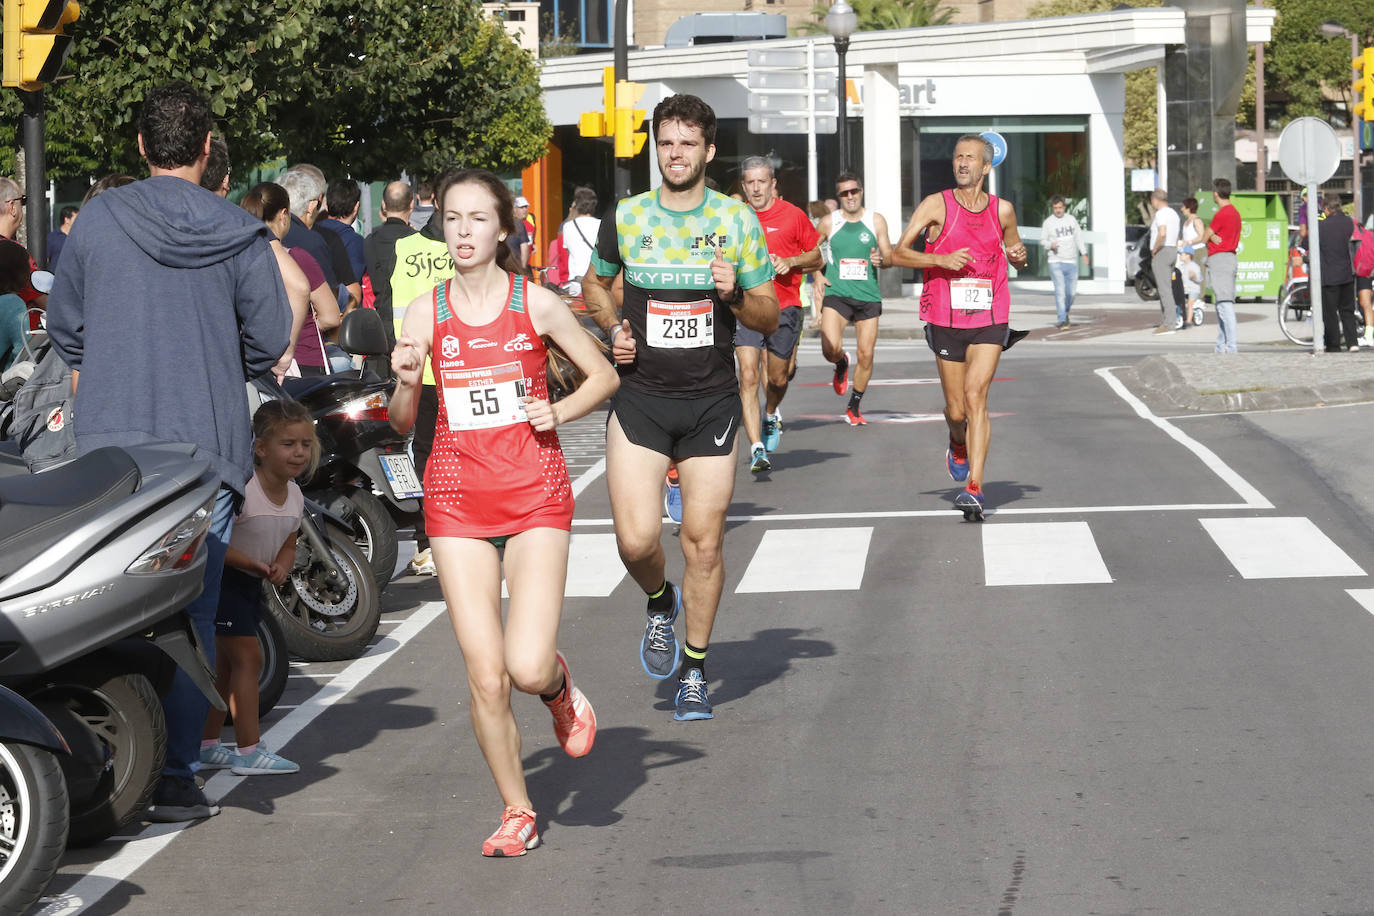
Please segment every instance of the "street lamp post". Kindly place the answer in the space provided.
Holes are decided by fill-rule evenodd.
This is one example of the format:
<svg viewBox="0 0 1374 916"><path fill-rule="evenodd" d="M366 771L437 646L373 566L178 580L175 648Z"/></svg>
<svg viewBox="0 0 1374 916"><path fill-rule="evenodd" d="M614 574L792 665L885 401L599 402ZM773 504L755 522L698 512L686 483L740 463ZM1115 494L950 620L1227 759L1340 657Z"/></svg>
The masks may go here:
<svg viewBox="0 0 1374 916"><path fill-rule="evenodd" d="M1352 178L1354 213L1355 224L1362 224L1363 218L1360 166L1361 153L1360 144L1360 120L1354 116L1352 98L1351 123L1353 137L1352 160ZM1352 60L1360 56L1360 49L1357 35L1336 22L1327 21L1319 25L1319 33L1324 36L1334 38L1344 37L1350 39Z"/></svg>
<svg viewBox="0 0 1374 916"><path fill-rule="evenodd" d="M825 18L827 29L834 39L838 60L838 121L837 125L839 144L839 171L844 172L848 167L846 56L850 38L857 26L857 14L846 0L835 0Z"/></svg>

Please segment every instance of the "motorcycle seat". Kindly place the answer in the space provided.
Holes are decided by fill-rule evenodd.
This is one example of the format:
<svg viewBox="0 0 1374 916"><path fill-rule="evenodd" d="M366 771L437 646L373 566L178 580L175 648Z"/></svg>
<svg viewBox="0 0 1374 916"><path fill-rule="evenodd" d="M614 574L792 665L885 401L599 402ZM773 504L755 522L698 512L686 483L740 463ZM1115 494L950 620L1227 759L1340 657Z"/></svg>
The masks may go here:
<svg viewBox="0 0 1374 916"><path fill-rule="evenodd" d="M8 576L58 541L80 524L104 511L108 506L134 493L141 482L141 475L135 462L123 449L104 446L66 464L38 474L0 477L0 578Z"/></svg>
<svg viewBox="0 0 1374 916"><path fill-rule="evenodd" d="M283 381L282 388L292 399L309 404L312 394L339 387L356 389L371 385L382 380L374 373L367 371L360 377L356 372L342 373L326 376L299 378L288 378Z"/></svg>

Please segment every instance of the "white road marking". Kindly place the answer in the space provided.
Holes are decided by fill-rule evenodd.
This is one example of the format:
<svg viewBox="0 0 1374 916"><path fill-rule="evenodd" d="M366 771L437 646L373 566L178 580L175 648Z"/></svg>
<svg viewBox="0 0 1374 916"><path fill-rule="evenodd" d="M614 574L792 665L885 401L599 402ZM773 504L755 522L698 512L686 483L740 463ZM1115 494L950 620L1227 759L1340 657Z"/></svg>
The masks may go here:
<svg viewBox="0 0 1374 916"><path fill-rule="evenodd" d="M568 569L565 596L574 597L605 597L611 595L625 577L626 572L617 550L615 535L611 534L573 534L570 541Z"/></svg>
<svg viewBox="0 0 1374 916"><path fill-rule="evenodd" d="M274 748L281 749L326 710L341 700L446 610L443 602L431 602L420 606L400 626L340 672L326 685L265 732L260 738ZM98 864L65 892L48 900L38 916L55 916L80 913L115 889L139 868L168 846L188 824L151 824L134 837L124 840L118 852ZM206 783L206 795L219 802L247 777L236 776L223 769Z"/></svg>
<svg viewBox="0 0 1374 916"><path fill-rule="evenodd" d="M1309 519L1304 517L1203 518L1199 521L1243 578L1252 579L1362 576L1366 573Z"/></svg>
<svg viewBox="0 0 1374 916"><path fill-rule="evenodd" d="M1347 589L1347 593L1369 612L1374 614L1374 589Z"/></svg>
<svg viewBox="0 0 1374 916"><path fill-rule="evenodd" d="M1048 523L1026 523L984 526L982 532L985 584L989 586L1103 583L1113 582L1086 521Z"/></svg>
<svg viewBox="0 0 1374 916"><path fill-rule="evenodd" d="M856 590L860 589L873 528L869 527L836 528L778 529L766 531L735 592L740 593L768 593L790 591Z"/></svg>
<svg viewBox="0 0 1374 916"><path fill-rule="evenodd" d="M1159 428L1190 451L1243 499L1248 508L1265 509L1275 508L1271 502L1208 448L1186 434L1166 420L1153 414L1145 404L1131 393L1112 373L1116 367L1105 367L1094 370L1134 411L1137 415Z"/></svg>
<svg viewBox="0 0 1374 916"><path fill-rule="evenodd" d="M859 512L734 515L727 516L727 521L734 523L774 522L835 522L917 518L944 518L950 521L963 521L962 513L951 506L947 508L919 510L898 510ZM1078 506L1023 508L988 508L987 516L1087 514L1172 511L1192 512L1245 509L1252 508L1248 503L1219 503L1102 506ZM573 527L613 527L613 520L609 518L574 519Z"/></svg>

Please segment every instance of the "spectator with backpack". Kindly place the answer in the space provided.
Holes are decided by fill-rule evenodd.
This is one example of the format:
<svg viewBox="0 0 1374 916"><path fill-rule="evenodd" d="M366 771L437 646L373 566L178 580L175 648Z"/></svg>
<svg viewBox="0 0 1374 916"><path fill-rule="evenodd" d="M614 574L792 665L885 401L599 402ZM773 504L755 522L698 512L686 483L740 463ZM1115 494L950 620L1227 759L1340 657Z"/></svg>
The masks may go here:
<svg viewBox="0 0 1374 916"><path fill-rule="evenodd" d="M1358 243L1353 258L1353 267L1358 303L1363 314L1365 327L1362 345L1366 347L1374 346L1374 310L1372 306L1374 298L1374 282L1371 278L1374 274L1374 233L1369 228L1356 224L1353 233L1353 240Z"/></svg>
<svg viewBox="0 0 1374 916"><path fill-rule="evenodd" d="M569 277L565 285L566 291L575 296L581 295L581 281L589 269L601 221L594 215L598 201L596 193L593 189L583 186L574 190L574 199L569 211L569 217L560 230L560 238L567 255Z"/></svg>

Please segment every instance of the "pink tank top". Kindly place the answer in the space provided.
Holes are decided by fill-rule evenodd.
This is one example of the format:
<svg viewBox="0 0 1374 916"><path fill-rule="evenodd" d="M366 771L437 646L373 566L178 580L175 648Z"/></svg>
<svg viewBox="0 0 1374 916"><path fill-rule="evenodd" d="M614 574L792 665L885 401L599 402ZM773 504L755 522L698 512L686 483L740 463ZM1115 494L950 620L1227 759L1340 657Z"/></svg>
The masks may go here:
<svg viewBox="0 0 1374 916"><path fill-rule="evenodd" d="M961 271L935 267L925 268L919 315L924 322L940 326L963 329L1009 323L1010 303L1007 262L1002 243L1003 233L999 217L999 199L989 193L987 206L980 212L970 211L959 204L952 190L944 190L943 195L945 206L945 220L940 236L926 246L927 253L942 254L969 248L970 260Z"/></svg>

